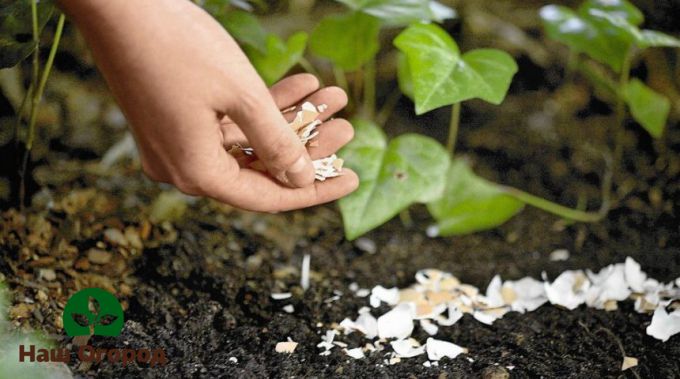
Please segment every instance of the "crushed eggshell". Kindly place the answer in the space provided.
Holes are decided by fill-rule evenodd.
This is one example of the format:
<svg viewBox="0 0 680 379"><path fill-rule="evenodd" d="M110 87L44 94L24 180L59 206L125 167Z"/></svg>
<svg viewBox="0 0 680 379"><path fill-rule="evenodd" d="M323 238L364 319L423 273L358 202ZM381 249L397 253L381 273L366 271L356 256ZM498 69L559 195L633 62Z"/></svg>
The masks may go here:
<svg viewBox="0 0 680 379"><path fill-rule="evenodd" d="M421 270L416 273L416 283L410 287L401 289L377 286L372 289L369 303L375 309L384 303L393 306L391 310L376 319L371 313L372 309L365 306L360 309L358 320L344 319L337 328L344 329L346 335L355 331L362 333L369 340L381 338L362 347L364 353L384 350L384 344L388 342L394 352L386 354L385 364L395 364L406 358L427 352L432 366L436 363L437 357L454 357L467 351L452 343L431 338L422 346L410 336L414 329L414 321L419 319L419 326L430 335L438 333L442 327L453 325L467 313L480 322L491 324L511 310L522 313L535 310L547 302L570 309L586 304L591 307L614 310L620 301L631 299L635 301L635 309L642 313L654 313L646 334L663 341L680 332L680 287L677 282L661 283L648 277L631 257L624 263L610 265L597 272L573 270L563 272L551 283L543 273L543 281L528 277L515 281L502 281L499 275L493 278L482 296L476 287L462 283L451 274L432 269ZM329 355L335 333L332 329L318 346L326 349L320 355ZM351 290L358 291L358 285L353 285Z"/></svg>
<svg viewBox="0 0 680 379"><path fill-rule="evenodd" d="M293 341L289 336L288 341L284 342L278 342L274 350L278 353L284 353L291 354L294 352L298 345L298 343Z"/></svg>
<svg viewBox="0 0 680 379"><path fill-rule="evenodd" d="M381 338L405 338L410 336L414 328L413 321L413 316L415 311L413 303L403 303L398 305L390 311L379 317L377 321L378 329L378 336Z"/></svg>
<svg viewBox="0 0 680 379"><path fill-rule="evenodd" d="M317 119L321 113L325 112L329 107L325 104L317 106L309 102L304 102L291 123L289 123L289 127L296 133L301 142L305 145L314 146L318 146L318 141L312 141L319 133L317 129L323 122ZM315 179L319 181L325 181L326 179L336 177L341 175L344 161L335 155L329 157L313 161L313 165L315 170ZM254 156L255 152L253 148L248 146L242 146L237 144L231 147L228 152L233 155L237 155L241 153L247 156ZM266 168L262 161L258 160L249 163L249 167L258 171L265 172ZM281 112L285 114L293 111L298 108L292 107Z"/></svg>
<svg viewBox="0 0 680 379"><path fill-rule="evenodd" d="M417 356L425 353L425 346L421 346L416 340L411 338L407 339L396 340L389 343L399 358L408 358Z"/></svg>
<svg viewBox="0 0 680 379"><path fill-rule="evenodd" d="M315 176L316 180L321 181L325 181L326 179L336 177L342 175L342 171L344 163L344 160L337 157L334 153L332 156L325 158L312 161L315 171Z"/></svg>
<svg viewBox="0 0 680 379"><path fill-rule="evenodd" d="M659 306L654 312L651 323L646 329L646 333L651 336L664 342L668 340L672 336L680 332L680 310L676 310L671 313L667 312L664 306Z"/></svg>
<svg viewBox="0 0 680 379"><path fill-rule="evenodd" d="M292 297L292 295L290 292L286 292L284 293L273 293L270 295L272 299L277 300L283 300Z"/></svg>
<svg viewBox="0 0 680 379"><path fill-rule="evenodd" d="M344 350L347 355L355 359L363 359L365 356L362 348L358 347L359 348L347 349Z"/></svg>
<svg viewBox="0 0 680 379"><path fill-rule="evenodd" d="M623 359L621 370L624 371L633 367L636 367L638 364L638 360L637 358L625 356Z"/></svg>
<svg viewBox="0 0 680 379"><path fill-rule="evenodd" d="M437 361L444 357L447 357L452 359L456 358L460 354L466 353L466 349L463 348L453 343L445 341L435 339L431 337L427 339L426 346L427 355L429 360L433 361Z"/></svg>

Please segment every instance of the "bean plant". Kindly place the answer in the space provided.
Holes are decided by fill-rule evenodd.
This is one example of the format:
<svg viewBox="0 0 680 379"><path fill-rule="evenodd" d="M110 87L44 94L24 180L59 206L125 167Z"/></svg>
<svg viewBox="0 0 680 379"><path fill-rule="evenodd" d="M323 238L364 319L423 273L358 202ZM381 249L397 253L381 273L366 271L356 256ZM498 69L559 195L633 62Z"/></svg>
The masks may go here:
<svg viewBox="0 0 680 379"><path fill-rule="evenodd" d="M671 106L668 98L650 88L640 79L630 77L632 65L637 55L646 49L656 47L680 47L680 40L660 32L640 28L644 21L643 13L627 0L586 0L576 11L565 6L551 5L543 7L540 12L547 33L550 38L565 44L572 50L572 62L578 62L579 53L608 67L616 78L610 86L615 94L615 105L616 123L614 156L617 161L621 159L623 146L622 139L627 106L633 118L654 138L662 138ZM612 82L609 77L596 77L597 81Z"/></svg>
<svg viewBox="0 0 680 379"><path fill-rule="evenodd" d="M464 159L454 154L462 102L477 98L496 105L502 102L518 69L516 62L508 53L494 49L478 49L462 53L455 40L437 23L456 16L455 11L435 1L387 0L337 0L348 7L346 11L323 17L308 36L300 31L286 41L266 31L252 14L240 11L217 12L216 16L244 47L258 70L269 84L279 79L297 63L312 74L321 71L306 58L305 53L330 66L336 84L348 90L353 99L355 138L340 153L347 165L359 174L361 181L359 190L339 201L347 238L354 239L379 226L399 214L405 215L410 206L417 203L424 204L437 223L429 231L434 235L456 235L493 228L509 220L528 204L571 220L590 222L602 219L603 213L590 213L565 207L516 189L494 183L476 175ZM448 142L445 147L432 138L416 133L409 133L389 139L381 127L395 103L393 99L387 100L380 111L376 109L376 58L381 49L381 34L385 29L400 30L393 43L399 53L398 75L399 89L414 101L417 116L442 107L451 107Z"/></svg>

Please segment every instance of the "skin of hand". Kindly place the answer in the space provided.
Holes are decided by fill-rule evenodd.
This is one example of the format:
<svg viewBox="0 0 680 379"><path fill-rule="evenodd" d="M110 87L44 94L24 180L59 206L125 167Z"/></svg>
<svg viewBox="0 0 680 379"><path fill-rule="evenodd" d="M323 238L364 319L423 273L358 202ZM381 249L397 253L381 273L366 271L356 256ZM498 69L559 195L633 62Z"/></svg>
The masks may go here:
<svg viewBox="0 0 680 379"><path fill-rule="evenodd" d="M358 177L351 170L343 169L343 175L323 182L315 182L311 160L329 156L351 140L354 130L346 120L329 118L347 104L347 95L336 86L320 89L316 78L307 74L294 75L285 79L268 89L237 44L215 20L200 8L187 0L60 0L59 5L75 23L84 36L102 73L131 126L139 149L144 172L153 180L170 183L186 194L209 197L246 210L276 212L302 208L335 200L354 191L358 185ZM280 111L305 101L329 106L322 114L317 146L306 148L286 123L296 112L283 115ZM252 146L269 173L263 173L249 168L226 151L236 143Z"/></svg>

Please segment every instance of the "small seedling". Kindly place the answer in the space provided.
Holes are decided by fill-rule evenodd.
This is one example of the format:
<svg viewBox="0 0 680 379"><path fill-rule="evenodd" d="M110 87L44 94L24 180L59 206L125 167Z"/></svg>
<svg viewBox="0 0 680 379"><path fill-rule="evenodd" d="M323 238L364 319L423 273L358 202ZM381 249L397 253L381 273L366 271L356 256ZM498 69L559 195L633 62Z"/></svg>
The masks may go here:
<svg viewBox="0 0 680 379"><path fill-rule="evenodd" d="M655 47L680 47L680 40L660 32L638 28L644 21L643 14L633 5L625 0L586 0L576 11L564 6L552 5L545 6L540 11L547 33L550 38L565 44L572 50L572 61L577 61L579 54L584 54L593 60L608 66L618 77L615 84L609 86L614 89L616 116L616 141L614 149L616 162L621 160L623 127L626 115L625 106L627 104L634 119L654 138L660 138L663 134L670 109L670 102L665 96L654 91L637 78L630 78L630 73L635 57L645 49ZM596 78L606 82L612 82L610 78Z"/></svg>
<svg viewBox="0 0 680 379"><path fill-rule="evenodd" d="M430 230L439 235L468 233L494 227L503 223L529 204L565 218L581 221L596 221L603 216L570 209L515 189L492 183L475 175L463 160L454 156L462 101L478 98L494 104L502 103L518 67L513 58L503 51L492 49L480 49L461 54L456 43L445 30L433 23L456 16L454 11L434 1L378 0L374 1L338 0L350 8L349 12L324 17L310 34L309 52L318 59L330 62L336 83L347 90L358 115L354 120L355 138L339 154L362 179L359 189L339 202L347 238L353 239L382 224L398 214L403 214L413 203L425 203L438 224ZM375 120L385 120L396 100L388 101L376 113L376 57L380 49L380 33L384 28L406 27L393 42L401 52L398 69L399 89L415 102L417 115L445 106L451 106L452 112L447 149L431 138L417 134L406 134L389 141ZM247 49L252 58L256 46L265 46L266 33L248 13L232 13L230 17L222 18L223 23ZM308 60L301 58L297 61L311 73L318 72Z"/></svg>

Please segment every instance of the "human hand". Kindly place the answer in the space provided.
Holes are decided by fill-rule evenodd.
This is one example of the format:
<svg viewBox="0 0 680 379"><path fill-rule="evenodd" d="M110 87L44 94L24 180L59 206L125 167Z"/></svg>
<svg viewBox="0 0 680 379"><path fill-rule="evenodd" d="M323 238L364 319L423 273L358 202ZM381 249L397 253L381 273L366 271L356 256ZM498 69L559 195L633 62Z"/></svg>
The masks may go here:
<svg viewBox="0 0 680 379"><path fill-rule="evenodd" d="M354 130L346 120L328 119L347 104L346 94L337 87L318 89L318 81L310 75L298 75L285 79L268 90L240 48L221 26L200 8L185 0L154 0L139 2L124 0L61 0L60 4L82 31L105 78L131 125L139 148L144 171L153 180L171 183L185 193L210 197L243 209L272 212L302 208L335 200L353 191L358 185L358 177L350 170L344 168L342 176L322 182L315 182L311 160L331 155L352 138ZM320 127L317 146L306 149L289 127L280 110L308 101L316 105L325 104L329 107L319 116L324 122ZM252 146L269 173L264 173L251 169L228 153L228 149L238 143Z"/></svg>

